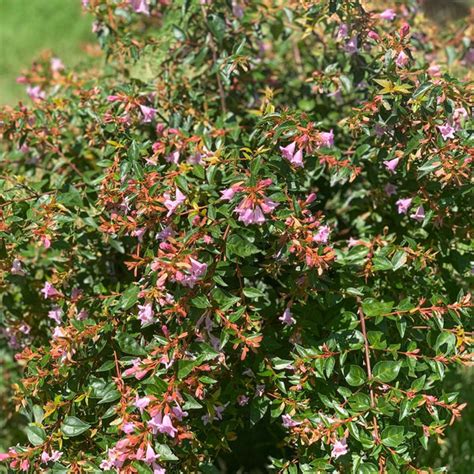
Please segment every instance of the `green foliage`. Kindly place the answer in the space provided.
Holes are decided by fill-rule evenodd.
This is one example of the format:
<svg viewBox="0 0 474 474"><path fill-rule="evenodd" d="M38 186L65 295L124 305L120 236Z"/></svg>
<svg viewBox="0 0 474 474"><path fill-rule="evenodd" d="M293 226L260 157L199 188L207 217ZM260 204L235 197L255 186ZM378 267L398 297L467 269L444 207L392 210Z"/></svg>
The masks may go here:
<svg viewBox="0 0 474 474"><path fill-rule="evenodd" d="M301 2L141 1L90 0L89 9L96 17L95 31L109 61L104 72L51 70L49 62L39 62L26 78L33 104L3 110L2 131L5 143L0 181L2 218L0 232L3 268L0 321L15 358L25 371L14 387L14 398L27 422L24 439L3 456L13 470L64 472L218 472L218 466L268 469L273 472L421 472L420 450L429 448L461 414L464 405L442 380L470 360L472 241L467 223L471 215L472 115L467 77L470 46L464 24L459 24L444 64L437 29L418 30L425 21L412 2L397 5L396 18L366 10L358 1Z"/></svg>

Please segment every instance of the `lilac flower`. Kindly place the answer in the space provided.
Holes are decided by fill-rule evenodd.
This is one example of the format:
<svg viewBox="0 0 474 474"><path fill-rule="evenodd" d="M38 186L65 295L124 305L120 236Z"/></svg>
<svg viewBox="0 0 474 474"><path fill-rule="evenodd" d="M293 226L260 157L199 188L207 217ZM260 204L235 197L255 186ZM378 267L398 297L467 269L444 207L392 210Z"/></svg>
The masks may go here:
<svg viewBox="0 0 474 474"><path fill-rule="evenodd" d="M163 195L165 199L164 204L165 206L168 210L167 217L170 217L182 203L186 200L186 196L178 189L180 188L176 188L175 198L176 199L172 200L169 193L165 192Z"/></svg>
<svg viewBox="0 0 474 474"><path fill-rule="evenodd" d="M19 330L21 332L26 335L30 334L31 328L28 324L24 323L20 325Z"/></svg>
<svg viewBox="0 0 474 474"><path fill-rule="evenodd" d="M321 146L327 147L329 148L333 146L334 144L334 135L333 130L330 130L330 132L321 132L320 134Z"/></svg>
<svg viewBox="0 0 474 474"><path fill-rule="evenodd" d="M239 405L239 406L243 406L247 405L250 399L245 395L240 395L237 397L237 401Z"/></svg>
<svg viewBox="0 0 474 474"><path fill-rule="evenodd" d="M59 326L56 326L54 330L52 335L53 339L63 338L65 337L65 333L63 329Z"/></svg>
<svg viewBox="0 0 474 474"><path fill-rule="evenodd" d="M178 421L182 421L183 418L188 416L188 412L182 410L181 406L179 405L177 405L171 409L174 415Z"/></svg>
<svg viewBox="0 0 474 474"><path fill-rule="evenodd" d="M152 122L155 118L156 114L156 109L143 105L139 105L142 115L142 123L148 123Z"/></svg>
<svg viewBox="0 0 474 474"><path fill-rule="evenodd" d="M283 158L287 159L293 166L298 167L303 167L303 153L301 149L295 152L296 146L296 142L293 142L285 147L280 147L280 150L282 153Z"/></svg>
<svg viewBox="0 0 474 474"><path fill-rule="evenodd" d="M358 52L358 41L357 36L354 35L353 37L348 40L344 47L345 52L352 55Z"/></svg>
<svg viewBox="0 0 474 474"><path fill-rule="evenodd" d="M396 203L396 204L398 208L398 213L401 214L405 214L407 213L412 201L412 199L410 198L407 198L403 199L399 199Z"/></svg>
<svg viewBox="0 0 474 474"><path fill-rule="evenodd" d="M302 424L302 422L296 421L292 419L290 415L286 414L284 415L282 415L282 423L285 428L290 428L295 427Z"/></svg>
<svg viewBox="0 0 474 474"><path fill-rule="evenodd" d="M41 86L35 86L33 87L29 86L26 88L26 92L31 99L35 101L45 100L46 94L40 87Z"/></svg>
<svg viewBox="0 0 474 474"><path fill-rule="evenodd" d="M319 228L317 233L313 236L313 241L317 243L326 244L328 241L329 236L330 232L330 227L326 225L324 225Z"/></svg>
<svg viewBox="0 0 474 474"><path fill-rule="evenodd" d="M289 307L287 307L284 311L281 317L278 318L282 323L288 326L292 325L296 323L296 321L292 316L292 314Z"/></svg>
<svg viewBox="0 0 474 474"><path fill-rule="evenodd" d="M64 65L61 60L61 59L55 57L53 58L52 58L50 62L51 64L51 69L53 72L57 72L64 69Z"/></svg>
<svg viewBox="0 0 474 474"><path fill-rule="evenodd" d="M41 292L43 295L45 299L52 298L56 297L61 295L54 287L51 283L47 282L45 282L45 284Z"/></svg>
<svg viewBox="0 0 474 474"><path fill-rule="evenodd" d="M443 124L445 125L437 126L442 136L443 140L445 140L445 141L449 138L456 138L454 137L455 129L448 123Z"/></svg>
<svg viewBox="0 0 474 474"><path fill-rule="evenodd" d="M338 40L341 40L347 38L349 30L349 28L347 24L345 23L341 23L338 29L337 34L336 36Z"/></svg>
<svg viewBox="0 0 474 474"><path fill-rule="evenodd" d="M395 63L398 67L402 68L406 66L408 64L409 58L407 54L402 50L403 51L400 51L395 61Z"/></svg>
<svg viewBox="0 0 474 474"><path fill-rule="evenodd" d="M12 275L23 276L25 275L25 272L22 267L22 262L18 259L14 259L12 263L12 266L10 271Z"/></svg>
<svg viewBox="0 0 474 474"><path fill-rule="evenodd" d="M60 307L56 307L54 308L48 312L48 317L52 319L56 322L57 325L60 325L62 322L62 315L63 313L61 308Z"/></svg>
<svg viewBox="0 0 474 474"><path fill-rule="evenodd" d="M173 237L175 234L174 230L169 226L166 226L165 228L156 234L156 239L159 240L167 240L169 237Z"/></svg>
<svg viewBox="0 0 474 474"><path fill-rule="evenodd" d="M87 310L83 309L82 308L76 316L76 319L80 321L82 321L88 318L89 314Z"/></svg>
<svg viewBox="0 0 474 474"><path fill-rule="evenodd" d="M385 134L386 130L385 126L381 124L377 123L374 127L374 133L377 137L381 137Z"/></svg>
<svg viewBox="0 0 474 474"><path fill-rule="evenodd" d="M154 322L154 312L153 308L152 303L147 303L143 305L138 305L139 312L138 317L138 318L141 322L142 327L143 326L147 324L150 324Z"/></svg>
<svg viewBox="0 0 474 474"><path fill-rule="evenodd" d="M132 7L136 13L141 13L148 16L150 14L149 7L146 0L129 0L129 2Z"/></svg>
<svg viewBox="0 0 474 474"><path fill-rule="evenodd" d="M166 434L171 437L174 438L178 430L173 426L171 419L168 414L162 416L161 412L152 417L152 419L148 422L148 426L150 426L152 430L153 434L161 433Z"/></svg>
<svg viewBox="0 0 474 474"><path fill-rule="evenodd" d="M348 448L346 438L342 438L341 440L337 440L334 444L331 453L331 457L335 458L336 459L343 455L344 455L348 452Z"/></svg>
<svg viewBox="0 0 474 474"><path fill-rule="evenodd" d="M144 459L147 464L153 464L155 461L159 456L154 451L151 445L149 444L148 444L145 456L145 459Z"/></svg>
<svg viewBox="0 0 474 474"><path fill-rule="evenodd" d="M151 401L149 397L146 396L141 398L137 395L134 404L134 406L139 409L142 414L143 412L143 410L148 406Z"/></svg>
<svg viewBox="0 0 474 474"><path fill-rule="evenodd" d="M394 10L392 9L386 9L381 13L379 14L379 18L384 19L382 20L392 21L396 18L396 14Z"/></svg>
<svg viewBox="0 0 474 474"><path fill-rule="evenodd" d="M165 161L169 162L170 163L177 164L179 163L180 153L178 150L172 151L169 155L165 156Z"/></svg>
<svg viewBox="0 0 474 474"><path fill-rule="evenodd" d="M394 185L388 182L384 188L385 193L389 196L394 195L395 195L397 191L397 186Z"/></svg>
<svg viewBox="0 0 474 474"><path fill-rule="evenodd" d="M415 212L415 213L410 215L410 217L418 222L422 222L425 218L425 213L424 209L422 205L420 205Z"/></svg>
<svg viewBox="0 0 474 474"><path fill-rule="evenodd" d="M399 158L396 158L391 160L385 161L383 163L386 168L390 173L395 174L396 171L395 170L397 167L399 163Z"/></svg>

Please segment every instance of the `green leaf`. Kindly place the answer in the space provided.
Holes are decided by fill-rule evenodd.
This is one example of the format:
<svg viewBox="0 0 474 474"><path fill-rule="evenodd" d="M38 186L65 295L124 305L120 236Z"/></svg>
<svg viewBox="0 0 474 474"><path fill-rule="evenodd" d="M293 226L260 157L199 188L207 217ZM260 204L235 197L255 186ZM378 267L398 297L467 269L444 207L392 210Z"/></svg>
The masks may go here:
<svg viewBox="0 0 474 474"><path fill-rule="evenodd" d="M402 250L398 250L394 255L392 258L391 262L393 266L393 270L395 271L404 266L407 261L407 253Z"/></svg>
<svg viewBox="0 0 474 474"><path fill-rule="evenodd" d="M141 347L139 343L135 338L135 337L130 334L124 333L120 333L122 334L117 335L116 340L120 348L124 353L134 355L146 355L146 352L143 347Z"/></svg>
<svg viewBox="0 0 474 474"><path fill-rule="evenodd" d="M266 412L268 408L268 400L264 397L259 398L255 398L251 403L250 408L250 425L253 426L262 419Z"/></svg>
<svg viewBox="0 0 474 474"><path fill-rule="evenodd" d="M139 286L132 285L123 293L120 299L120 305L121 309L125 310L129 309L136 304L140 290Z"/></svg>
<svg viewBox="0 0 474 474"><path fill-rule="evenodd" d="M27 436L30 443L36 446L40 445L44 443L46 439L46 434L43 428L31 424L26 427L25 431Z"/></svg>
<svg viewBox="0 0 474 474"><path fill-rule="evenodd" d="M398 376L402 363L401 361L382 361L377 363L376 363L373 369L373 377L377 380L381 382L387 383L392 381Z"/></svg>
<svg viewBox="0 0 474 474"><path fill-rule="evenodd" d="M159 455L159 459L162 461L174 461L178 460L178 458L171 450L167 445L162 444L159 444L155 445L155 453Z"/></svg>
<svg viewBox="0 0 474 474"><path fill-rule="evenodd" d="M192 305L197 308L202 309L208 308L212 305L206 295L199 295L197 296L191 300Z"/></svg>
<svg viewBox="0 0 474 474"><path fill-rule="evenodd" d="M370 317L381 316L379 315L390 313L393 307L393 302L388 302L378 301L371 298L363 301L362 306L363 311L365 315Z"/></svg>
<svg viewBox="0 0 474 474"><path fill-rule="evenodd" d="M229 259L232 255L236 255L240 257L247 257L260 252L257 247L240 236L233 233L228 239L226 246L226 254Z"/></svg>
<svg viewBox="0 0 474 474"><path fill-rule="evenodd" d="M264 296L264 293L260 290L256 288L253 288L247 287L243 289L243 292L246 297L252 299L257 299Z"/></svg>
<svg viewBox="0 0 474 474"><path fill-rule="evenodd" d="M64 435L68 437L73 437L78 436L85 432L90 428L89 424L73 416L67 416L61 426L61 430Z"/></svg>
<svg viewBox="0 0 474 474"><path fill-rule="evenodd" d="M365 383L366 379L366 372L360 367L356 365L350 365L349 370L345 377L345 378L347 382L350 386L359 386Z"/></svg>
<svg viewBox="0 0 474 474"><path fill-rule="evenodd" d="M381 435L382 443L386 446L394 448L400 445L404 440L404 428L401 426L389 426L383 430Z"/></svg>

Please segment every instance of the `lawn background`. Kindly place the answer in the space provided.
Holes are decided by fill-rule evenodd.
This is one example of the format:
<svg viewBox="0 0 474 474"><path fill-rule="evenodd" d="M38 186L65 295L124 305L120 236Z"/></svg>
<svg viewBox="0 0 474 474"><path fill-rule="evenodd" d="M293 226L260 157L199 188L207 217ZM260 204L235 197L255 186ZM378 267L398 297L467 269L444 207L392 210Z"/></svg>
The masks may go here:
<svg viewBox="0 0 474 474"><path fill-rule="evenodd" d="M95 39L91 31L91 18L81 12L81 0L0 0L0 105L9 104L14 104L17 100L26 98L24 85L18 85L15 81L21 70L28 67L41 51L48 49L52 51L56 57L60 57L66 66L70 67L77 63L85 54L82 49L84 44Z"/></svg>

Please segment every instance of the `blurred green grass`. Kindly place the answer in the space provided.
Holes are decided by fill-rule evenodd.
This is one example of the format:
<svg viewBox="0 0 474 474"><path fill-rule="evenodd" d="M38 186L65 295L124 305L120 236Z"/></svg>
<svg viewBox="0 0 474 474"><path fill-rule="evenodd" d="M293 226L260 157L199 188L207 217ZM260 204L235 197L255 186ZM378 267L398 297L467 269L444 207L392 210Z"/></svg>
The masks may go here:
<svg viewBox="0 0 474 474"><path fill-rule="evenodd" d="M24 68L28 67L43 50L50 49L56 57L60 57L67 67L73 66L85 55L80 46L87 42L93 41L94 37L91 32L91 18L81 13L81 0L0 0L0 104L14 104L17 100L26 98L24 86L16 84L16 78Z"/></svg>

